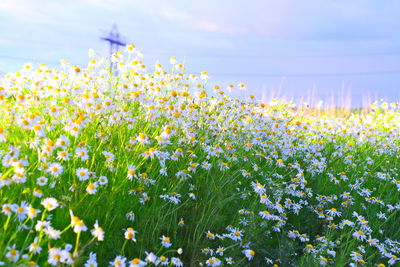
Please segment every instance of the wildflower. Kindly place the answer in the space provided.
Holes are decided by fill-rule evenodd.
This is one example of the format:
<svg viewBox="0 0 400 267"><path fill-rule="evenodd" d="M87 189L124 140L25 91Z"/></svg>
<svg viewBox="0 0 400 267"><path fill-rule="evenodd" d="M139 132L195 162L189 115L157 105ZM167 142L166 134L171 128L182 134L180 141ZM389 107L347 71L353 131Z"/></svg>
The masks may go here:
<svg viewBox="0 0 400 267"><path fill-rule="evenodd" d="M170 238L163 235L160 239L161 239L161 243L164 247L168 248L172 245L170 241Z"/></svg>
<svg viewBox="0 0 400 267"><path fill-rule="evenodd" d="M259 214L263 219L272 220L270 219L275 219L276 217L275 215L271 215L269 211L265 210L261 212L259 212Z"/></svg>
<svg viewBox="0 0 400 267"><path fill-rule="evenodd" d="M152 252L148 253L146 250L145 253L146 255L145 262L150 263L155 263L153 264L158 265L157 260L157 256Z"/></svg>
<svg viewBox="0 0 400 267"><path fill-rule="evenodd" d="M54 227L49 226L48 227L44 229L44 231L48 236L51 239L55 240L60 239L61 235L61 231L58 230L53 228Z"/></svg>
<svg viewBox="0 0 400 267"><path fill-rule="evenodd" d="M253 188L256 193L261 195L265 194L266 191L265 186L259 183L256 183L252 182L252 184Z"/></svg>
<svg viewBox="0 0 400 267"><path fill-rule="evenodd" d="M98 183L101 185L106 185L108 182L108 178L105 176L100 176L98 179Z"/></svg>
<svg viewBox="0 0 400 267"><path fill-rule="evenodd" d="M133 260L129 262L129 267L139 267L147 265L147 263L143 261L138 258L134 258Z"/></svg>
<svg viewBox="0 0 400 267"><path fill-rule="evenodd" d="M35 218L38 214L38 213L42 212L38 209L36 209L30 206L26 207L27 214L30 219L31 219Z"/></svg>
<svg viewBox="0 0 400 267"><path fill-rule="evenodd" d="M206 262L207 266L212 266L212 267L216 266L220 266L221 264L221 260L215 257L211 257L213 258L209 258Z"/></svg>
<svg viewBox="0 0 400 267"><path fill-rule="evenodd" d="M231 257L227 257L226 259L225 257L226 262L228 265L232 265L234 262L232 258Z"/></svg>
<svg viewBox="0 0 400 267"><path fill-rule="evenodd" d="M246 249L241 252L246 256L248 260L252 260L255 255L255 252L253 250L249 249Z"/></svg>
<svg viewBox="0 0 400 267"><path fill-rule="evenodd" d="M75 155L79 157L82 160L80 161L85 161L89 159L88 150L86 148L82 147L78 147L75 151Z"/></svg>
<svg viewBox="0 0 400 267"><path fill-rule="evenodd" d="M98 266L96 257L96 253L92 252L91 253L90 251L89 258L86 262L84 266L85 267L96 267Z"/></svg>
<svg viewBox="0 0 400 267"><path fill-rule="evenodd" d="M43 191L39 188L36 189L36 187L33 191L33 195L39 198L41 198L43 195Z"/></svg>
<svg viewBox="0 0 400 267"><path fill-rule="evenodd" d="M87 228L83 221L78 218L78 217L73 214L72 210L70 210L71 224L75 233L78 233L82 231L86 231L87 229Z"/></svg>
<svg viewBox="0 0 400 267"><path fill-rule="evenodd" d="M105 157L107 161L107 162L111 162L114 161L115 155L109 152L105 151L102 152L102 153Z"/></svg>
<svg viewBox="0 0 400 267"><path fill-rule="evenodd" d="M322 267L323 266L327 265L328 261L328 259L322 256L320 256L319 259L319 263Z"/></svg>
<svg viewBox="0 0 400 267"><path fill-rule="evenodd" d="M212 164L211 164L206 161L207 162L203 162L201 166L202 168L206 170L210 170L212 166Z"/></svg>
<svg viewBox="0 0 400 267"><path fill-rule="evenodd" d="M112 261L109 262L110 266L117 267L125 267L126 265L126 258L122 256L116 256L116 258Z"/></svg>
<svg viewBox="0 0 400 267"><path fill-rule="evenodd" d="M91 195L96 193L97 191L97 186L98 188L97 182L92 183L88 184L87 189L86 187L86 191L89 192L87 193Z"/></svg>
<svg viewBox="0 0 400 267"><path fill-rule="evenodd" d="M91 230L91 234L99 241L103 241L104 239L104 232L102 228L98 225L98 222L97 219L94 225L94 229Z"/></svg>
<svg viewBox="0 0 400 267"><path fill-rule="evenodd" d="M215 239L215 235L209 231L206 233L206 236L207 238L212 240Z"/></svg>
<svg viewBox="0 0 400 267"><path fill-rule="evenodd" d="M182 267L183 265L182 261L177 257L172 257L171 260L171 264L173 264L173 265L178 267Z"/></svg>
<svg viewBox="0 0 400 267"><path fill-rule="evenodd" d="M80 181L84 181L89 179L89 170L85 168L79 168L77 169L76 170L76 174L78 178Z"/></svg>
<svg viewBox="0 0 400 267"><path fill-rule="evenodd" d="M227 164L228 163L222 162L220 164L220 171L228 170L229 168Z"/></svg>
<svg viewBox="0 0 400 267"><path fill-rule="evenodd" d="M155 264L157 265L158 264L162 264L160 265L165 266L169 265L170 262L169 262L168 258L164 256L160 256L156 262Z"/></svg>
<svg viewBox="0 0 400 267"><path fill-rule="evenodd" d="M49 179L43 176L38 178L37 179L37 184L40 186L45 186L47 184L48 180Z"/></svg>
<svg viewBox="0 0 400 267"><path fill-rule="evenodd" d="M40 254L40 253L42 249L39 245L38 242L38 237L35 237L34 241L30 244L29 248L29 252L33 253L34 254Z"/></svg>
<svg viewBox="0 0 400 267"><path fill-rule="evenodd" d="M56 266L59 264L61 257L61 250L58 248L50 248L49 251L48 259L48 263L51 265Z"/></svg>
<svg viewBox="0 0 400 267"><path fill-rule="evenodd" d="M51 163L48 167L48 172L55 177L57 177L61 175L63 171L63 166L61 164L57 163Z"/></svg>
<svg viewBox="0 0 400 267"><path fill-rule="evenodd" d="M134 179L132 178L137 178L136 170L137 170L135 166L131 165L128 167L128 171L127 178L130 180Z"/></svg>
<svg viewBox="0 0 400 267"><path fill-rule="evenodd" d="M315 250L312 244L307 244L305 248L305 250L307 253L311 253L315 251Z"/></svg>
<svg viewBox="0 0 400 267"><path fill-rule="evenodd" d="M358 231L357 231L353 233L353 238L354 236L357 240L362 241L366 240L367 237L366 236L364 232L360 230Z"/></svg>
<svg viewBox="0 0 400 267"><path fill-rule="evenodd" d="M396 255L392 254L390 256L390 260L388 262L389 265L393 265L398 261L400 260Z"/></svg>
<svg viewBox="0 0 400 267"><path fill-rule="evenodd" d="M353 250L350 254L351 259L354 261L358 261L362 259L362 255L358 252L354 251Z"/></svg>
<svg viewBox="0 0 400 267"><path fill-rule="evenodd" d="M20 203L22 204L21 205L16 207L15 212L19 221L24 221L27 216L27 206L28 204L24 201Z"/></svg>
<svg viewBox="0 0 400 267"><path fill-rule="evenodd" d="M59 205L58 201L54 198L50 197L48 198L44 198L46 199L42 200L41 204L45 207L46 210L51 211L57 208Z"/></svg>
<svg viewBox="0 0 400 267"><path fill-rule="evenodd" d="M6 257L9 261L13 262L17 262L20 256L20 251L16 250L15 248L15 244L11 247L7 247L7 250Z"/></svg>
<svg viewBox="0 0 400 267"><path fill-rule="evenodd" d="M56 147L63 148L64 148L64 149L70 145L70 143L69 139L65 136L60 136L56 141Z"/></svg>
<svg viewBox="0 0 400 267"><path fill-rule="evenodd" d="M217 248L216 253L221 256L223 256L224 252L225 252L225 248L224 248L220 246L220 247Z"/></svg>
<svg viewBox="0 0 400 267"><path fill-rule="evenodd" d="M277 161L277 165L280 167L285 167L284 163L282 159L278 159Z"/></svg>
<svg viewBox="0 0 400 267"><path fill-rule="evenodd" d="M67 153L69 152L62 150L64 151L61 151L57 152L57 160L60 160L65 161L69 160L69 159L71 155L71 153Z"/></svg>
<svg viewBox="0 0 400 267"><path fill-rule="evenodd" d="M239 241L241 240L243 235L241 231L235 228L234 227L231 231L230 235L229 235L231 239L235 241Z"/></svg>
<svg viewBox="0 0 400 267"><path fill-rule="evenodd" d="M131 211L127 213L126 216L128 220L133 221L135 220L135 213L132 211Z"/></svg>
<svg viewBox="0 0 400 267"><path fill-rule="evenodd" d="M137 232L137 230L136 232L133 228L129 227L125 232L124 237L125 235L125 239L126 239L130 240L129 239L135 242L136 242L135 236Z"/></svg>
<svg viewBox="0 0 400 267"><path fill-rule="evenodd" d="M146 135L147 134L141 133L137 136L139 137L136 137L136 141L142 144L147 144L149 143L148 139L150 138Z"/></svg>
<svg viewBox="0 0 400 267"><path fill-rule="evenodd" d="M333 217L339 217L341 214L342 213L336 210L338 209L332 208L329 210L327 210L326 214Z"/></svg>

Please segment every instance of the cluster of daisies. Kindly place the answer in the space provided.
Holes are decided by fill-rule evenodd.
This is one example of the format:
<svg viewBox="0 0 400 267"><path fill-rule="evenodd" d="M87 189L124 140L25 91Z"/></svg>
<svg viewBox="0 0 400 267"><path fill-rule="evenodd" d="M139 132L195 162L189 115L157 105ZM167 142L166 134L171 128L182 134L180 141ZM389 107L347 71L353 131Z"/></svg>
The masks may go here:
<svg viewBox="0 0 400 267"><path fill-rule="evenodd" d="M245 85L209 86L207 73L186 74L184 65L171 57L172 71L168 72L158 62L149 69L142 61L143 54L132 45L128 45L125 51L116 53L109 59L98 58L92 50L88 66L81 67L62 61L58 70L42 65L36 67L26 63L21 71L8 74L0 80L0 247L0 265L13 266L187 266L239 266L251 264L255 266L394 266L399 264L400 245L399 241L400 179L399 175L400 107L397 103L374 103L368 112L351 113L345 117L331 117L320 111L284 102L259 103L252 94L247 98L236 99L230 96L233 91L246 90Z"/></svg>

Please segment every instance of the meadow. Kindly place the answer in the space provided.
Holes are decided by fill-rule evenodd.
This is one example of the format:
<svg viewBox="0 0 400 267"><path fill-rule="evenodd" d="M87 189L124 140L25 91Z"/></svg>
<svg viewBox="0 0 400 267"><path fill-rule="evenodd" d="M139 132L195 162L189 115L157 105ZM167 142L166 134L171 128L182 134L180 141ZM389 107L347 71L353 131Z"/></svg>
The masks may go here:
<svg viewBox="0 0 400 267"><path fill-rule="evenodd" d="M398 266L400 246L400 180L399 175L400 107L398 103L373 103L368 112L350 111L344 116L334 116L326 112L277 100L270 103L260 103L253 95L237 99L229 96L231 91L246 91L244 83L210 87L206 71L197 75L185 73L185 65L172 58L165 68L157 63L149 69L142 60L142 53L130 44L125 51L114 54L110 61L91 52L88 66L79 67L63 61L57 70L41 65L25 64L21 70L0 79L0 227L0 264L7 266L317 266Z"/></svg>

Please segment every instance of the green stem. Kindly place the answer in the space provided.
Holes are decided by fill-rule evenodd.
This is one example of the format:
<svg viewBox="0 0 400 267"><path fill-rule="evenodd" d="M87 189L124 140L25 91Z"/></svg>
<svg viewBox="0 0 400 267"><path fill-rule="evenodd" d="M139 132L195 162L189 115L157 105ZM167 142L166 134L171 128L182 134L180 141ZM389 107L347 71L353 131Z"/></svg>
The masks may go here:
<svg viewBox="0 0 400 267"><path fill-rule="evenodd" d="M73 255L75 257L77 256L78 248L79 244L80 234L82 232L78 232L77 235L75 246L74 252Z"/></svg>
<svg viewBox="0 0 400 267"><path fill-rule="evenodd" d="M125 239L125 240L121 249L120 253L123 255L124 254L124 250L127 243L128 239Z"/></svg>
<svg viewBox="0 0 400 267"><path fill-rule="evenodd" d="M3 228L5 232L7 230L9 222L11 218L11 214L10 216L8 216Z"/></svg>

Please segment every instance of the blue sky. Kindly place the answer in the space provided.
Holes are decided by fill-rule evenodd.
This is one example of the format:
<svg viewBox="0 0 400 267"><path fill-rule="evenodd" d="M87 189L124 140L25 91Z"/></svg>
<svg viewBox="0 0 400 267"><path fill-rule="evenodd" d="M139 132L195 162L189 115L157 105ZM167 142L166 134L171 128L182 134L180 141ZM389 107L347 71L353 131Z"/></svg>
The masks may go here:
<svg viewBox="0 0 400 267"><path fill-rule="evenodd" d="M213 82L224 86L230 83L246 83L249 92L268 99L277 95L300 102L321 99L329 103L332 98L348 103L350 98L354 106L373 99L385 98L391 101L400 101L400 1L394 0L379 1L365 0L246 0L204 0L200 1L158 0L51 0L0 0L0 71L17 71L24 62L43 62L54 67L61 58L76 64L85 64L87 60L87 49L92 48L104 56L108 56L108 45L98 39L104 30L109 30L113 23L117 24L121 34L126 37L126 41L134 44L144 52L144 61L151 66L158 58L164 66L172 55L182 60L185 55L188 69L193 72L208 71Z"/></svg>

